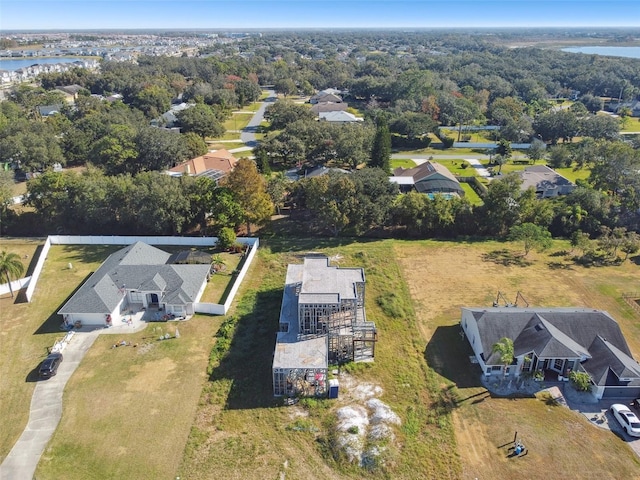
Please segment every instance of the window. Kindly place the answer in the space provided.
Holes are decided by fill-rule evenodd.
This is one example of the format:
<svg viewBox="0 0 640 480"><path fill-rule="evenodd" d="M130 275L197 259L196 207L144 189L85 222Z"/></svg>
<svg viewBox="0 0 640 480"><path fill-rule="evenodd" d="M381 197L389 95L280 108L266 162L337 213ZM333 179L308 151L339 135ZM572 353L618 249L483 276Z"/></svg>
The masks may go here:
<svg viewBox="0 0 640 480"><path fill-rule="evenodd" d="M558 371L562 371L562 368L564 364L564 360L562 359L555 359L554 365L554 369Z"/></svg>

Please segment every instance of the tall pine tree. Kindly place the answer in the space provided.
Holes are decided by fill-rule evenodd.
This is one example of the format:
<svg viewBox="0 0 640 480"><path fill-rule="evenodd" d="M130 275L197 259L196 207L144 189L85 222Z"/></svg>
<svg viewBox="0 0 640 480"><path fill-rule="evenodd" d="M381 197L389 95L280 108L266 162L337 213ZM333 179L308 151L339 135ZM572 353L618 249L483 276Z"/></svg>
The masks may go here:
<svg viewBox="0 0 640 480"><path fill-rule="evenodd" d="M378 120L376 133L374 139L372 148L370 166L380 168L384 170L388 175L390 173L391 143L391 135L386 120L383 118L379 118Z"/></svg>

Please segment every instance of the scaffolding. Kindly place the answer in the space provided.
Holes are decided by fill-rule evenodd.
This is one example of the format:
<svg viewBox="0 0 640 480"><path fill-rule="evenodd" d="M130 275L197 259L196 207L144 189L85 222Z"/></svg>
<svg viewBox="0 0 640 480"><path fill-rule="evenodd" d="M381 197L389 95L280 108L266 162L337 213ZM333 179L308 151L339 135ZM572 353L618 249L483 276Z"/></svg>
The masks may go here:
<svg viewBox="0 0 640 480"><path fill-rule="evenodd" d="M330 266L327 258L306 258L303 265L289 265L283 297L280 320L280 330L274 354L273 371L274 396L323 396L327 394L327 377L328 365L373 360L377 338L375 323L367 321L364 305L365 291L364 271L360 268L339 268Z"/></svg>

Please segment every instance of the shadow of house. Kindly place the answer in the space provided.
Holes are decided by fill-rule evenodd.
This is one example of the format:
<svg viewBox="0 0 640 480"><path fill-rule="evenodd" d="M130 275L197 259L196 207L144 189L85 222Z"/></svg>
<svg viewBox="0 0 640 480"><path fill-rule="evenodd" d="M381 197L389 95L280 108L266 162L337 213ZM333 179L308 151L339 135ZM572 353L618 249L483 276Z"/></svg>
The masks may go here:
<svg viewBox="0 0 640 480"><path fill-rule="evenodd" d="M277 320L282 289L273 289L257 293L252 302L252 307L249 311L238 315L235 331L228 350L219 363L213 370L209 378L210 383L230 381L231 385L227 398L225 409L245 409L274 407L282 403L272 396L271 369L271 364L273 356L274 338L278 328Z"/></svg>
<svg viewBox="0 0 640 480"><path fill-rule="evenodd" d="M424 356L429 366L440 375L454 383L459 388L483 387L480 381L481 370L477 364L473 364L470 360L474 354L465 338L459 325L437 327L434 333L425 348Z"/></svg>

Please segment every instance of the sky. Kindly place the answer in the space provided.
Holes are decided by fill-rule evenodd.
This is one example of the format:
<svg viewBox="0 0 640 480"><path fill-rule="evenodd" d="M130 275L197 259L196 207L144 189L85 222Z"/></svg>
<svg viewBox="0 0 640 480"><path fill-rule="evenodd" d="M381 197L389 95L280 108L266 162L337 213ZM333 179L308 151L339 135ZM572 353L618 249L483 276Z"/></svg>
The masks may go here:
<svg viewBox="0 0 640 480"><path fill-rule="evenodd" d="M0 31L48 29L64 30L87 29L145 29L149 28L178 29L344 28L527 27L590 27L640 26L640 0L365 0L322 1L302 0L44 0L0 0Z"/></svg>

